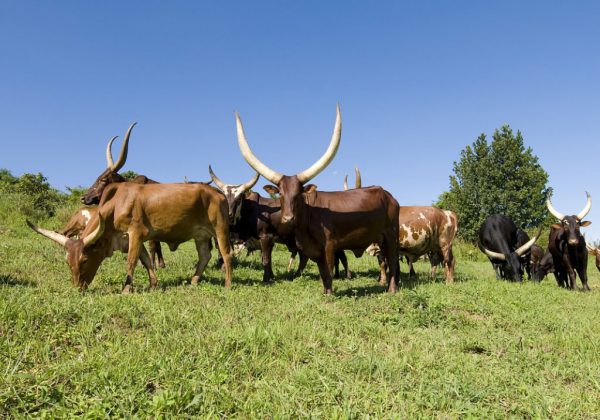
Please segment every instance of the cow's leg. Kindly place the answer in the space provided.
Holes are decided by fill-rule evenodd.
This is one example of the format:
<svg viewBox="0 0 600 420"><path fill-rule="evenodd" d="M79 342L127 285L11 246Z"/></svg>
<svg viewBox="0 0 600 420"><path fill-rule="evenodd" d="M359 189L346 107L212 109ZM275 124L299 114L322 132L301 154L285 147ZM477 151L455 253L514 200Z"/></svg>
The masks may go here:
<svg viewBox="0 0 600 420"><path fill-rule="evenodd" d="M332 280L330 268L325 257L321 257L317 262L318 267L319 271L322 281L324 289L324 294L328 295L332 295Z"/></svg>
<svg viewBox="0 0 600 420"><path fill-rule="evenodd" d="M201 277L206 266L210 260L211 256L211 251L210 238L208 239L196 239L195 242L196 247L198 256L198 261L195 272L191 280L191 285L197 285Z"/></svg>
<svg viewBox="0 0 600 420"><path fill-rule="evenodd" d="M350 271L347 257L344 251L340 250L339 252L338 250L339 256L339 260L344 268L346 274L346 278L348 279L352 279L352 272Z"/></svg>
<svg viewBox="0 0 600 420"><path fill-rule="evenodd" d="M299 265L294 277L298 277L301 276L306 266L308 261L308 257L303 253L300 251L298 251L299 257Z"/></svg>
<svg viewBox="0 0 600 420"><path fill-rule="evenodd" d="M585 291L590 291L590 288L588 284L587 274L587 270L588 258L587 250L585 250L583 254L583 258L579 262L577 269L577 272L580 279L582 283L584 292Z"/></svg>
<svg viewBox="0 0 600 420"><path fill-rule="evenodd" d="M219 250L223 258L225 270L225 288L231 288L232 270L232 249L229 238L229 231L228 220L226 219L218 223L215 230L216 232L216 243Z"/></svg>
<svg viewBox="0 0 600 420"><path fill-rule="evenodd" d="M387 286L388 282L387 275L387 265L386 260L384 256L380 254L377 254L378 263L380 268L379 283L382 286ZM399 272L398 270L398 274L399 276Z"/></svg>
<svg viewBox="0 0 600 420"><path fill-rule="evenodd" d="M337 251L334 253L333 272L333 277L337 279L341 278L340 277L339 272L339 265L341 257L341 253L343 253L343 251Z"/></svg>
<svg viewBox="0 0 600 420"><path fill-rule="evenodd" d="M143 243L140 237L133 232L129 230L129 242L127 260L127 276L122 292L123 294L127 294L131 292L133 281L134 272L141 252L141 248L143 247Z"/></svg>
<svg viewBox="0 0 600 420"><path fill-rule="evenodd" d="M153 268L156 268L156 246L157 242L152 240L148 242L149 247L150 257L151 263Z"/></svg>
<svg viewBox="0 0 600 420"><path fill-rule="evenodd" d="M263 283L271 283L274 279L274 274L272 270L272 261L271 259L274 242L272 238L268 236L264 236L260 238L261 256L263 268Z"/></svg>
<svg viewBox="0 0 600 420"><path fill-rule="evenodd" d="M287 272L292 271L293 266L295 258L298 252L297 250L292 250L291 253L290 258L288 263Z"/></svg>
<svg viewBox="0 0 600 420"><path fill-rule="evenodd" d="M416 273L413 266L414 258L411 256L407 256L407 258L409 266L409 277L415 277L416 275Z"/></svg>
<svg viewBox="0 0 600 420"><path fill-rule="evenodd" d="M150 289L156 288L158 281L154 269L151 258L146 249L142 244L140 255L140 260L142 264L146 269L149 277Z"/></svg>
<svg viewBox="0 0 600 420"><path fill-rule="evenodd" d="M388 277L388 293L395 293L397 288L399 269L399 259L397 243L397 230L392 235L384 234L384 239L381 248L384 257L387 262L389 274Z"/></svg>
<svg viewBox="0 0 600 420"><path fill-rule="evenodd" d="M165 268L165 264L163 256L162 251L161 245L159 241L152 241L155 242L156 252L156 254L158 258L158 266L161 268Z"/></svg>

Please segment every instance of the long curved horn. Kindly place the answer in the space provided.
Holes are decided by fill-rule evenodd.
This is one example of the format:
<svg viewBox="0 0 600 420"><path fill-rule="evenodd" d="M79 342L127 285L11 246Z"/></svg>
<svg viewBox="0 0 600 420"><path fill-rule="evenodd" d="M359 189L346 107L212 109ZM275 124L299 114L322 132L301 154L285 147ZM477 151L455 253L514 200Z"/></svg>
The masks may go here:
<svg viewBox="0 0 600 420"><path fill-rule="evenodd" d="M581 220L588 214L591 208L592 204L591 196L590 196L589 192L586 191L587 199L586 204L584 208L577 216L578 219Z"/></svg>
<svg viewBox="0 0 600 420"><path fill-rule="evenodd" d="M564 219L565 215L561 213L560 213L556 210L554 208L551 202L550 197L548 197L546 201L546 205L550 213L557 218L557 219L562 221Z"/></svg>
<svg viewBox="0 0 600 420"><path fill-rule="evenodd" d="M236 111L236 120L238 143L242 155L249 165L261 175L274 184L278 184L283 175L273 170L261 162L253 153L250 148L246 138L241 120L239 115Z"/></svg>
<svg viewBox="0 0 600 420"><path fill-rule="evenodd" d="M84 248L85 248L95 243L102 235L104 231L105 226L105 222L103 218L102 217L101 218L99 212L98 215L98 221L99 219L98 225L94 231L91 234L87 235L82 239Z"/></svg>
<svg viewBox="0 0 600 420"><path fill-rule="evenodd" d="M344 179L343 185L344 189L344 191L347 191L348 189L348 185L347 180L348 176L346 175Z"/></svg>
<svg viewBox="0 0 600 420"><path fill-rule="evenodd" d="M589 252L594 254L596 252L597 248L595 248L586 243L586 246Z"/></svg>
<svg viewBox="0 0 600 420"><path fill-rule="evenodd" d="M26 220L27 225L33 230L38 233L50 239L64 247L66 243L69 239L67 236L60 234L56 232L40 228L32 223L28 220Z"/></svg>
<svg viewBox="0 0 600 420"><path fill-rule="evenodd" d="M341 136L341 116L340 107L338 103L336 110L336 120L331 140L328 148L321 158L310 167L296 175L300 183L304 184L316 176L327 167L328 164L332 161L336 154L339 147Z"/></svg>
<svg viewBox="0 0 600 420"><path fill-rule="evenodd" d="M212 170L211 165L209 165L209 172L212 180L223 192L226 188L226 184L221 181Z"/></svg>
<svg viewBox="0 0 600 420"><path fill-rule="evenodd" d="M540 228L538 234L533 238L523 245L518 248L514 251L518 256L521 256L530 249L533 244L537 241L541 235L542 232L542 228Z"/></svg>
<svg viewBox="0 0 600 420"><path fill-rule="evenodd" d="M113 136L109 141L107 145L106 152L107 168L112 168L114 167L114 163L112 157L111 149L113 141L119 137L117 136Z"/></svg>
<svg viewBox="0 0 600 420"><path fill-rule="evenodd" d="M251 180L250 180L244 184L243 185L243 190L246 191L250 190L257 182L259 180L260 176L260 175L257 171L255 175Z"/></svg>
<svg viewBox="0 0 600 420"><path fill-rule="evenodd" d="M126 161L127 157L128 149L128 144L131 132L133 128L137 123L135 121L128 129L122 145L120 153L116 163L112 165L111 169L116 172L120 170L124 165Z"/></svg>
<svg viewBox="0 0 600 420"><path fill-rule="evenodd" d="M355 188L357 189L362 187L362 184L360 171L357 166L356 168L355 166L355 175L356 173L355 182Z"/></svg>
<svg viewBox="0 0 600 420"><path fill-rule="evenodd" d="M506 259L505 255L501 253L499 253L489 250L484 247L483 249L486 254L490 257L496 259L505 261Z"/></svg>

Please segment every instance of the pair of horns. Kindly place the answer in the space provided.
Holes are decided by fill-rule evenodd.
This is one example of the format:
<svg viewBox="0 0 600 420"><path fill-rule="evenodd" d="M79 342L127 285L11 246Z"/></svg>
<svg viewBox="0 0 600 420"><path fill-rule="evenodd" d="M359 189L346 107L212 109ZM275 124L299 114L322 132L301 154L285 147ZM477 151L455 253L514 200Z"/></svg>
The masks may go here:
<svg viewBox="0 0 600 420"><path fill-rule="evenodd" d="M589 212L591 208L592 204L592 200L590 194L586 190L587 199L586 204L582 211L576 215L577 220L582 220ZM554 209L549 196L546 201L547 209L548 207L549 212L559 220L561 221L567 216Z"/></svg>
<svg viewBox="0 0 600 420"><path fill-rule="evenodd" d="M234 184L226 184L218 178L211 168L211 165L209 165L209 172L212 180L217 186L220 190L224 192L228 186L232 186ZM247 182L239 185L243 191L247 191L251 189L257 182L260 176L261 175L257 172L254 177Z"/></svg>
<svg viewBox="0 0 600 420"><path fill-rule="evenodd" d="M526 243L518 248L514 251L519 257L526 253L540 237L542 232L542 228L541 227L537 235ZM505 261L507 257L503 254L489 250L484 247L484 252L490 257L499 260Z"/></svg>
<svg viewBox="0 0 600 420"><path fill-rule="evenodd" d="M39 234L50 239L55 242L64 247L65 247L68 241L73 239L68 237L57 232L41 228L32 223L28 220L26 220L27 225L33 230ZM99 221L98 225L93 232L81 239L85 248L95 243L102 235L104 231L105 224L104 220L100 217L98 217Z"/></svg>
<svg viewBox="0 0 600 420"><path fill-rule="evenodd" d="M336 119L334 128L330 143L328 148L321 158L310 167L296 175L301 184L305 184L325 169L335 156L339 147L341 136L341 116L339 103L336 110ZM242 123L239 114L236 112L236 119L238 143L241 152L247 163L261 175L272 183L277 185L283 176L282 174L270 168L264 164L255 156L251 150L245 135Z"/></svg>
<svg viewBox="0 0 600 420"><path fill-rule="evenodd" d="M358 168L359 167L355 167L355 189L361 188L362 187L361 176L360 172ZM346 175L344 179L344 189L345 191L349 189L347 181L348 175Z"/></svg>
<svg viewBox="0 0 600 420"><path fill-rule="evenodd" d="M124 165L126 161L127 157L128 149L128 145L131 132L133 128L137 123L135 121L128 129L124 140L121 149L118 159L116 163L113 162L112 154L111 150L112 144L117 137L119 136L115 136L110 139L107 145L106 152L107 168L108 168L115 172L119 171Z"/></svg>

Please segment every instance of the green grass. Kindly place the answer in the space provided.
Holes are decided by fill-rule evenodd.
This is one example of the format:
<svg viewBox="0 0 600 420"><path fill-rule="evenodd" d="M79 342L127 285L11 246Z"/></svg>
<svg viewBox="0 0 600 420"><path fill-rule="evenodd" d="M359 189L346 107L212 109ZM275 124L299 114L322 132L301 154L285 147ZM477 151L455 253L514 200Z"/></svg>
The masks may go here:
<svg viewBox="0 0 600 420"><path fill-rule="evenodd" d="M559 289L552 277L539 284L515 284L495 280L490 264L466 245L457 248L457 283L445 285L441 273L431 282L426 263L417 263L418 280L410 281L402 264L404 286L392 296L376 284L377 268L374 258L349 259L356 279L334 281L334 297L325 297L313 262L301 279L263 286L259 253L241 259L234 271L233 289L224 291L222 274L211 265L199 287L187 286L193 271L195 249L190 242L174 253L165 252L167 268L159 271L160 290L148 293L146 272L138 265L133 296L119 295L125 276L125 259L121 253L105 261L86 295L71 287L63 249L26 229L21 215L0 220L0 412L7 416L129 416L294 417L461 417L600 417L600 383L599 272L590 264L591 294ZM289 254L278 248L273 268L281 279ZM60 220L50 220L44 226L58 227Z"/></svg>

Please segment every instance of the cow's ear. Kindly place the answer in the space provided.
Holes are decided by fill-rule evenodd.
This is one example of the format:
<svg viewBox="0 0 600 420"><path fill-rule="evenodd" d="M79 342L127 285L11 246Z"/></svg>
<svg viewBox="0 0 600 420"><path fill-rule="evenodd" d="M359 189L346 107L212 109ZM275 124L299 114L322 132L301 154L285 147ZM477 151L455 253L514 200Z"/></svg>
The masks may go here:
<svg viewBox="0 0 600 420"><path fill-rule="evenodd" d="M562 229L562 224L553 224L552 223L551 228L558 229Z"/></svg>
<svg viewBox="0 0 600 420"><path fill-rule="evenodd" d="M584 222L580 222L580 226L585 227L589 226L589 224L590 226L592 222L590 221L582 221Z"/></svg>
<svg viewBox="0 0 600 420"><path fill-rule="evenodd" d="M308 193L309 194L315 192L317 189L317 185L313 184L309 184L305 186L304 185L303 191L304 193Z"/></svg>
<svg viewBox="0 0 600 420"><path fill-rule="evenodd" d="M272 185L265 185L263 188L267 193L273 196L280 193L278 192L280 192L278 188Z"/></svg>

